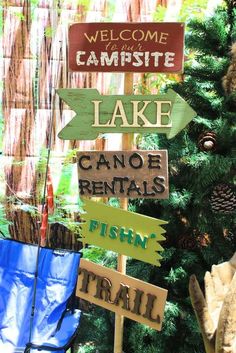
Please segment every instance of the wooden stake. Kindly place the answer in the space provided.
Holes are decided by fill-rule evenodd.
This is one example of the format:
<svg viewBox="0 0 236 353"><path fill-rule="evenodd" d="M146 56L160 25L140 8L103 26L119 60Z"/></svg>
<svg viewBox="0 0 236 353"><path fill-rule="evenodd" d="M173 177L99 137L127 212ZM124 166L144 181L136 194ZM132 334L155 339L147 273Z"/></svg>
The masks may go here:
<svg viewBox="0 0 236 353"><path fill-rule="evenodd" d="M115 317L115 326L114 349L114 353L122 353L123 339L124 321L124 317L116 314ZM134 134L123 133L122 138L122 150L128 150L133 149L133 146ZM133 73L125 73L124 90L124 94L133 94ZM119 254L118 256L118 260L117 269L118 271L124 274L126 273L126 267L127 257L124 255ZM122 209L127 210L128 208L128 198L125 198L120 200L120 204Z"/></svg>

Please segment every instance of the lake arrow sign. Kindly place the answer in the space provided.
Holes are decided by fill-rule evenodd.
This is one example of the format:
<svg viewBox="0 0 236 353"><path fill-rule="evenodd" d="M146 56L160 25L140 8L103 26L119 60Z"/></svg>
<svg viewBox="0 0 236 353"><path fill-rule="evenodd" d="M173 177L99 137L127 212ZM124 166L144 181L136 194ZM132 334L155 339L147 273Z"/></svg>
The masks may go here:
<svg viewBox="0 0 236 353"><path fill-rule="evenodd" d="M165 94L151 95L100 95L96 89L58 89L57 92L61 99L64 100L69 107L76 112L75 116L59 133L59 138L66 140L92 140L97 138L99 133L164 133L170 139L176 135L196 116L196 112L191 108L185 100L170 88Z"/></svg>

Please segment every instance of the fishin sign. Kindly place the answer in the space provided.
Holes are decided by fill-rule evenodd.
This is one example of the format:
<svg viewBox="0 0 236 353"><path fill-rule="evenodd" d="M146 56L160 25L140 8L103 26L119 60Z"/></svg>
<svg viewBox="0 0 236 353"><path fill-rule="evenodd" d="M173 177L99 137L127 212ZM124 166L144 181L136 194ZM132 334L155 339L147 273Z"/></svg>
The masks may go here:
<svg viewBox="0 0 236 353"><path fill-rule="evenodd" d="M161 227L168 222L138 214L89 200L84 200L84 209L86 213L81 215L85 222L81 224L82 230L82 242L85 243L98 246L102 248L116 252L120 254L126 255L153 265L160 266L160 261L161 257L159 252L164 251L160 243L165 240L163 235L166 231Z"/></svg>

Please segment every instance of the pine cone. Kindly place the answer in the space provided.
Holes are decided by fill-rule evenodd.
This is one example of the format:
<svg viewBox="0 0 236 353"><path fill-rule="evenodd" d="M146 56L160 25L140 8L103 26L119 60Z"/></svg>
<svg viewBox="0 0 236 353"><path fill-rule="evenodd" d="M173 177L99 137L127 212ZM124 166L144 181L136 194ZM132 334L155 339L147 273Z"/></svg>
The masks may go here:
<svg viewBox="0 0 236 353"><path fill-rule="evenodd" d="M232 12L232 11L236 6L236 0L226 0L227 6L229 11Z"/></svg>
<svg viewBox="0 0 236 353"><path fill-rule="evenodd" d="M228 229L224 229L223 232L223 234L226 240L232 242L236 241L236 230L234 229L232 229L232 231Z"/></svg>
<svg viewBox="0 0 236 353"><path fill-rule="evenodd" d="M199 234L197 237L197 242L200 248L201 247L206 247L211 243L211 239L209 234L207 233L201 233L203 234Z"/></svg>
<svg viewBox="0 0 236 353"><path fill-rule="evenodd" d="M196 243L195 239L191 236L187 234L183 234L185 235L182 235L178 241L178 244L179 248L184 249L188 249L190 250L196 248Z"/></svg>
<svg viewBox="0 0 236 353"><path fill-rule="evenodd" d="M211 207L213 211L213 212L227 214L232 212L235 211L236 207L236 195L235 195L233 190L229 185L225 184L218 184L214 189L211 196Z"/></svg>
<svg viewBox="0 0 236 353"><path fill-rule="evenodd" d="M227 74L223 77L222 81L222 85L224 89L226 95L229 95L233 93L234 91L236 95L236 44L235 42L232 46L231 51L231 62L229 68L228 66Z"/></svg>
<svg viewBox="0 0 236 353"><path fill-rule="evenodd" d="M213 132L203 132L199 137L198 143L198 147L203 151L214 151L216 148L216 134Z"/></svg>

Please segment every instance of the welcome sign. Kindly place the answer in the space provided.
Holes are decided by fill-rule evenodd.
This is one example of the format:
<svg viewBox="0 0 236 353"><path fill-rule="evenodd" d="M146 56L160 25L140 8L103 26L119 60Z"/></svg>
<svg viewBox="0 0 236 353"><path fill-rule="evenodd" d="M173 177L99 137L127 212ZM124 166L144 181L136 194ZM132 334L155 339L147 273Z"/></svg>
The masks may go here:
<svg viewBox="0 0 236 353"><path fill-rule="evenodd" d="M165 240L163 235L166 231L161 227L168 222L162 220L142 215L113 207L89 200L83 200L85 204L84 207L86 213L81 215L85 222L81 223L82 233L82 237L81 241L86 244L90 244L125 255L129 256L156 266L160 266L161 255L158 253L164 250L160 243Z"/></svg>
<svg viewBox="0 0 236 353"><path fill-rule="evenodd" d="M159 72L180 73L183 69L184 29L184 23L163 23L77 23L70 26L69 31L69 70L74 71L107 72Z"/></svg>

